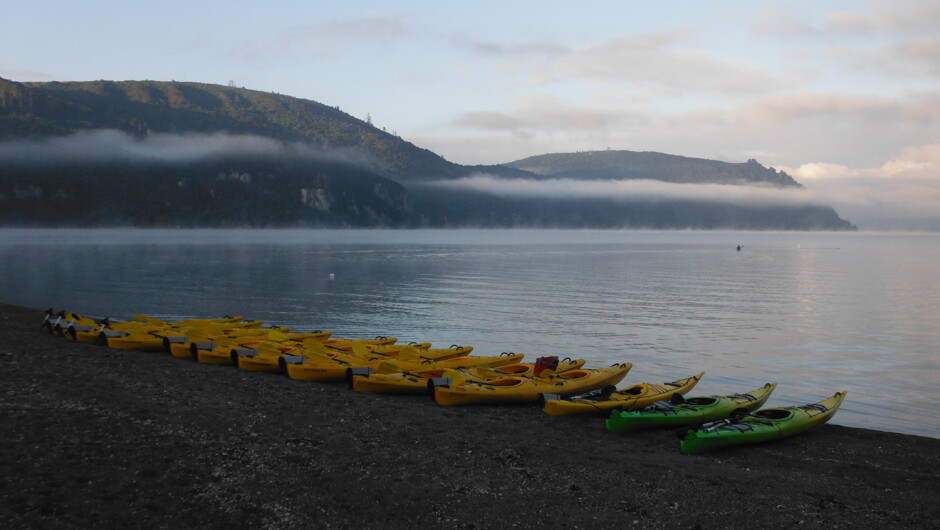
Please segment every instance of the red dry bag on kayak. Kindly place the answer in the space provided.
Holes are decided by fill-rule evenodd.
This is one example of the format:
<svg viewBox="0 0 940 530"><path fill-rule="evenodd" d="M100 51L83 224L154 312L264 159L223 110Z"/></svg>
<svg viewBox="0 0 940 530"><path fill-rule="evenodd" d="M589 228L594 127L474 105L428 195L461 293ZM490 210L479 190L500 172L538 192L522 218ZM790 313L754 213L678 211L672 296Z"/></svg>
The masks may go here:
<svg viewBox="0 0 940 530"><path fill-rule="evenodd" d="M558 368L559 360L557 356L544 356L536 359L533 372L535 376L539 376L546 369L554 371Z"/></svg>

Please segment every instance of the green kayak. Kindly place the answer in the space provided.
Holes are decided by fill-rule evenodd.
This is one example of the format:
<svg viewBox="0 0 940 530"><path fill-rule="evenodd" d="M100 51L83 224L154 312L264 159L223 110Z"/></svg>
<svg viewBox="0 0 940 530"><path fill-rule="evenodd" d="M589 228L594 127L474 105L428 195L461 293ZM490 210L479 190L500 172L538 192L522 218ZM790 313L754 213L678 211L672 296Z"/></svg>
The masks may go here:
<svg viewBox="0 0 940 530"><path fill-rule="evenodd" d="M680 433L682 451L686 453L695 453L728 446L769 441L797 434L826 422L835 414L847 393L843 391L817 403L805 405L763 409L743 417L723 420L704 424L694 429L690 429Z"/></svg>
<svg viewBox="0 0 940 530"><path fill-rule="evenodd" d="M727 418L736 410L754 411L763 406L775 388L777 383L768 383L762 387L743 394L736 394L725 396L712 396L683 399L681 395L676 395L669 401L660 401L635 411L613 411L606 421L607 428L614 432L625 432L651 428L677 427Z"/></svg>

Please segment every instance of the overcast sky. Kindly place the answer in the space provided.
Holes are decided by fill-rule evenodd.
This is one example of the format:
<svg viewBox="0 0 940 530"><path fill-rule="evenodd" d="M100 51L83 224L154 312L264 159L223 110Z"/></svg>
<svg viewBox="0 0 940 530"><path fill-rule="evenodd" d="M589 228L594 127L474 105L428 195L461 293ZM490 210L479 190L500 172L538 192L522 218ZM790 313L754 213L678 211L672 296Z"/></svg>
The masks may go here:
<svg viewBox="0 0 940 530"><path fill-rule="evenodd" d="M808 1L542 1L452 2L165 0L160 2L31 0L4 3L0 47L0 76L18 81L117 80L167 80L227 83L319 101L357 116L460 164L491 164L551 152L611 149L646 150L736 162L752 159L785 170L861 228L940 228L940 0Z"/></svg>

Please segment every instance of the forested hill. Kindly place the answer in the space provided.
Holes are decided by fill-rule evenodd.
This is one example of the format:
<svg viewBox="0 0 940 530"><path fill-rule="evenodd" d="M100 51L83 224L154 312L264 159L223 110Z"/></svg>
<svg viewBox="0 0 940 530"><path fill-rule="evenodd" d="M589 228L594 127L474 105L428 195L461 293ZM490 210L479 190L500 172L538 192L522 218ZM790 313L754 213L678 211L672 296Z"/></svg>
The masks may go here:
<svg viewBox="0 0 940 530"><path fill-rule="evenodd" d="M715 183L737 185L748 185L763 184L784 187L803 187L789 175L761 165L755 160L750 160L745 163L732 163L651 152L639 152L619 150L548 154L530 157L507 164L512 167L530 172L544 177L597 180L616 179L648 179L679 183Z"/></svg>
<svg viewBox="0 0 940 530"><path fill-rule="evenodd" d="M375 159L375 169L397 180L421 180L453 178L467 171L427 149L423 149L336 108L305 99L229 86L186 82L122 81L19 83L0 78L0 138L58 136L89 129L114 129L141 136L157 133L179 133L186 132L248 134L286 141L304 141L324 149L355 148Z"/></svg>
<svg viewBox="0 0 940 530"><path fill-rule="evenodd" d="M679 183L768 184L783 187L799 186L792 178L754 162L735 164L660 154L623 151L546 155L495 166L462 166L332 107L304 99L228 86L185 82L123 81L21 83L0 79L0 150L0 195L0 226L195 226L492 227L833 230L854 229L830 207L816 204L771 204L672 198L563 197L540 193L538 179L550 177L570 179L653 179ZM498 194L490 179L537 184L528 195ZM193 159L176 155L203 148L220 136L228 150ZM171 142L174 147L154 156L152 148ZM460 179L481 173L486 179ZM106 158L97 154L107 148Z"/></svg>
<svg viewBox="0 0 940 530"><path fill-rule="evenodd" d="M752 160L745 163L731 163L650 152L616 151L595 151L538 155L502 165L479 167L461 166L335 108L313 101L237 87L188 82L122 81L19 83L0 78L0 139L9 138L62 136L79 131L112 129L143 137L156 133L215 133L248 134L290 142L300 141L325 150L352 148L370 157L373 170L400 182L416 182L457 178L475 172L485 172L501 176L523 178L550 177L580 179L650 179L679 183L764 184L787 187L799 185L788 175L763 166Z"/></svg>

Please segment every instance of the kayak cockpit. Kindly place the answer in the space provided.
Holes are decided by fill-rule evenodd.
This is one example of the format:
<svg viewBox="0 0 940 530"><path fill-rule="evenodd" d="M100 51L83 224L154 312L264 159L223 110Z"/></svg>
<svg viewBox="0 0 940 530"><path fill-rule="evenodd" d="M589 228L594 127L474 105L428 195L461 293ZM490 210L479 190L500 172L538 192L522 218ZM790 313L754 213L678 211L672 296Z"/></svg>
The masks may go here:
<svg viewBox="0 0 940 530"><path fill-rule="evenodd" d="M641 383L616 391L620 394L631 396L642 396L648 393L648 385L644 383Z"/></svg>
<svg viewBox="0 0 940 530"><path fill-rule="evenodd" d="M764 419L774 420L776 421L788 419L792 416L793 412L792 410L778 409L767 409L763 410L760 410L754 413L753 416Z"/></svg>
<svg viewBox="0 0 940 530"><path fill-rule="evenodd" d="M685 400L685 403L692 405L703 406L712 405L717 402L717 398L713 397L696 397Z"/></svg>

